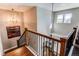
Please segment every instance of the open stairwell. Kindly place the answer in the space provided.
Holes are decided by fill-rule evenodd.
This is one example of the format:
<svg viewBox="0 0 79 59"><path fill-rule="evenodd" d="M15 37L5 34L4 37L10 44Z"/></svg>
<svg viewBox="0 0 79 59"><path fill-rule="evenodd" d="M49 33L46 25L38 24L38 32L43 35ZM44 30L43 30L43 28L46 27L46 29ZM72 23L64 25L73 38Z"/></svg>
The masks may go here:
<svg viewBox="0 0 79 59"><path fill-rule="evenodd" d="M75 28L68 37L69 38L60 38L60 40L57 39L50 36L49 36L42 34L29 30L25 28L25 30L23 34L21 36L19 40L17 40L17 48L14 49L6 53L5 52L5 56L64 56L68 54L69 49L67 48L70 48L72 45L72 42L73 42L76 30ZM70 41L71 43L70 45L69 42ZM72 39L72 41L71 41L70 40ZM34 43L33 41L34 39Z"/></svg>

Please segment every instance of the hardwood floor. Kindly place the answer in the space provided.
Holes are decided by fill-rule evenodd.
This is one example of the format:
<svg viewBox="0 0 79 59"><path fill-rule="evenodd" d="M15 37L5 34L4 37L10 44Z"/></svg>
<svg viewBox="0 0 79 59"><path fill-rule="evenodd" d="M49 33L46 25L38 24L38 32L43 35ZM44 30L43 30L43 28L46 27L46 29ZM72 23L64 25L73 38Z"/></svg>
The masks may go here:
<svg viewBox="0 0 79 59"><path fill-rule="evenodd" d="M24 46L21 47L16 49L12 51L5 53L5 56L35 56Z"/></svg>

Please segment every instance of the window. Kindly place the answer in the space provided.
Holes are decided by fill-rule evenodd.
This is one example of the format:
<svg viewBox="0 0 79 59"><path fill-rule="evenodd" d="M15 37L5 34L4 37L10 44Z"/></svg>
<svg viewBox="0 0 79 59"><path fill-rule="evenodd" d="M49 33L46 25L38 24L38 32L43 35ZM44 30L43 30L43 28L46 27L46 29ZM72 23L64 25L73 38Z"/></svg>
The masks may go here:
<svg viewBox="0 0 79 59"><path fill-rule="evenodd" d="M70 12L69 14L65 14L64 17L64 23L71 23L72 14Z"/></svg>
<svg viewBox="0 0 79 59"><path fill-rule="evenodd" d="M63 23L63 14L59 15L57 17L57 23Z"/></svg>
<svg viewBox="0 0 79 59"><path fill-rule="evenodd" d="M72 13L67 13L69 14L63 14L57 15L57 23L71 23Z"/></svg>

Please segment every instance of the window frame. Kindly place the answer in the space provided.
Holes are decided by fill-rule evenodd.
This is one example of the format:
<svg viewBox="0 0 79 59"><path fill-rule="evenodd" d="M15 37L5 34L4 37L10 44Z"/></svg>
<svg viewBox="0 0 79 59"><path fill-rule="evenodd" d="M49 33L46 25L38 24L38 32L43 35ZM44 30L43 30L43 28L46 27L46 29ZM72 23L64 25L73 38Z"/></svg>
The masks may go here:
<svg viewBox="0 0 79 59"><path fill-rule="evenodd" d="M62 23L66 24L64 23L69 24L71 23L72 19L72 13L64 13L66 14L58 14L56 18L57 19L56 23L60 24ZM70 19L69 20L70 22L66 22L65 20L66 18L65 17L69 14L70 14L70 18L69 16ZM59 16L62 15L63 19L62 17L62 22L58 22L59 18L58 20L58 16Z"/></svg>
<svg viewBox="0 0 79 59"><path fill-rule="evenodd" d="M57 19L56 23L63 23L64 18L64 14L60 14L58 15L57 14ZM62 15L62 22L57 22L59 21L58 16L60 16Z"/></svg>

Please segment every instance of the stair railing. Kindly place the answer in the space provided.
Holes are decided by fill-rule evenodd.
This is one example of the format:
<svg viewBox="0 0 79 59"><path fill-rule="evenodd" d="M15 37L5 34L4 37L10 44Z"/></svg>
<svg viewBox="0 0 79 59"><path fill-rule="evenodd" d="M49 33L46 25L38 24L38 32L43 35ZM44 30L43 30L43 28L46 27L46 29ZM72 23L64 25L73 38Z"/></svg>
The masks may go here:
<svg viewBox="0 0 79 59"><path fill-rule="evenodd" d="M26 45L30 45L37 53L35 53L39 56L65 56L65 55L67 51L66 48L67 50L68 40L69 39L71 38L69 37L74 37L75 33L76 30L74 30L70 36L68 37L70 38L63 38L63 37L59 39L53 38L53 37L42 34L29 30L26 28L25 29L25 30L23 34L22 35L18 41L17 39L17 43L18 47L22 45L21 43L23 42L24 44L24 41ZM24 40L21 38L25 37L25 39Z"/></svg>
<svg viewBox="0 0 79 59"><path fill-rule="evenodd" d="M27 36L26 37L30 37L28 38L29 41L28 41L28 45L30 45L33 46L33 48L36 46L38 48L38 50L36 54L40 56L64 56L65 55L66 43L67 43L67 40L63 38L60 38L60 40L59 39L56 39L50 36L47 36L47 35L41 34L30 30L25 31L27 32ZM34 41L32 41L33 39ZM31 44L30 43L31 43ZM33 45L34 45L34 46ZM37 46L36 45L37 45Z"/></svg>

